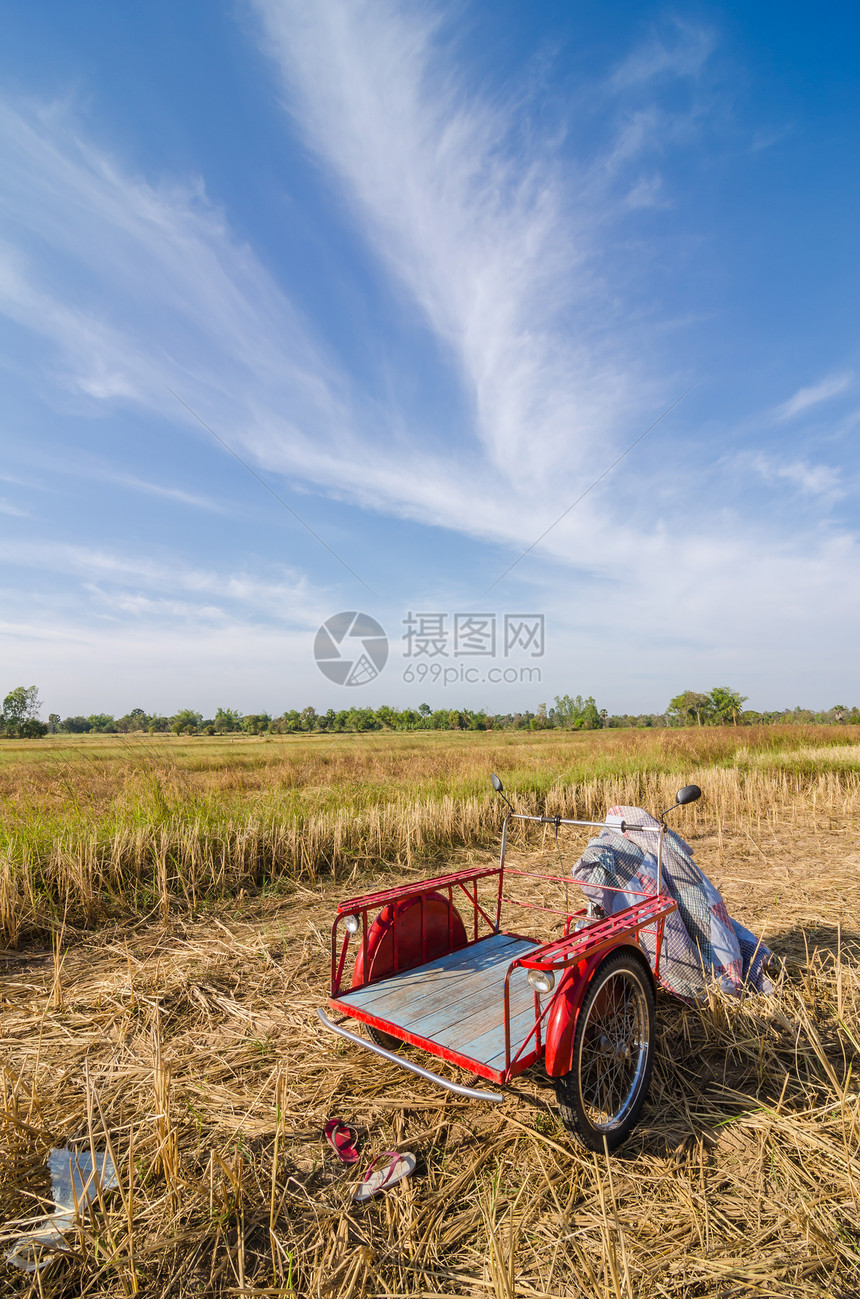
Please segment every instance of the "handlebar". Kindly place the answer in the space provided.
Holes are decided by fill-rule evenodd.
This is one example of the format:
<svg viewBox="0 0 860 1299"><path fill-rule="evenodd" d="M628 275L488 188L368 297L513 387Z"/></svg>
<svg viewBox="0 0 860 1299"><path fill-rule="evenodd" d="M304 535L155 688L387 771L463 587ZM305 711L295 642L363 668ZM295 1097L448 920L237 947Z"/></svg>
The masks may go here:
<svg viewBox="0 0 860 1299"><path fill-rule="evenodd" d="M537 816L511 812L506 815L505 820L516 819L555 826L564 825L584 826L605 829L617 829L622 832L626 830L659 832L662 828L660 824L649 826L632 824L619 817L609 817L605 820L600 822L566 818L559 816Z"/></svg>

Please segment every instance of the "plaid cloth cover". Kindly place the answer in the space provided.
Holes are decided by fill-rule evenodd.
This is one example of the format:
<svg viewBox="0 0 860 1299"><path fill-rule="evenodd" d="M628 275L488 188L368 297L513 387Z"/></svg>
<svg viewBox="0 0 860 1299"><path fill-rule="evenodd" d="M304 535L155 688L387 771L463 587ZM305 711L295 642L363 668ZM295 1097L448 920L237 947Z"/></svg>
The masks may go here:
<svg viewBox="0 0 860 1299"><path fill-rule="evenodd" d="M663 846L663 890L678 902L678 910L666 919L659 981L667 990L688 1001L700 1001L706 994L707 981L712 977L730 994L739 995L744 987L768 994L774 988L764 971L771 953L751 932L730 918L720 893L693 860L692 850L674 830L667 830ZM591 841L572 872L590 900L599 903L608 916L639 900L641 894L655 895L660 822L641 808L620 805L610 808L610 814L644 829L626 829L623 834L608 827ZM653 967L656 953L656 933L642 931L639 939Z"/></svg>

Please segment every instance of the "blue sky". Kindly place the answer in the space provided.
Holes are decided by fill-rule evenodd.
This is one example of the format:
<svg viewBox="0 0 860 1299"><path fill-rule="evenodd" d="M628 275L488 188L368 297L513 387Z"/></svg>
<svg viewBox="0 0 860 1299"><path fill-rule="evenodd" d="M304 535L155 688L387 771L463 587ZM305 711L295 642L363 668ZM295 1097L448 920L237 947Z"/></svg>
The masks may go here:
<svg viewBox="0 0 860 1299"><path fill-rule="evenodd" d="M338 0L121 5L84 1L4 6L0 71L0 384L2 388L0 687L38 683L48 712L347 706L359 702L532 709L559 693L592 693L609 711L659 711L678 690L730 683L760 708L856 701L859 608L857 227L860 127L856 10L789 5L447 4ZM542 679L493 684L487 679L422 687L403 680L402 621L409 611L545 614L545 655L493 660L499 667L539 666ZM334 686L313 664L314 633L326 617L356 608L380 620L393 644L384 674L367 686ZM683 393L647 437L495 586L497 578Z"/></svg>

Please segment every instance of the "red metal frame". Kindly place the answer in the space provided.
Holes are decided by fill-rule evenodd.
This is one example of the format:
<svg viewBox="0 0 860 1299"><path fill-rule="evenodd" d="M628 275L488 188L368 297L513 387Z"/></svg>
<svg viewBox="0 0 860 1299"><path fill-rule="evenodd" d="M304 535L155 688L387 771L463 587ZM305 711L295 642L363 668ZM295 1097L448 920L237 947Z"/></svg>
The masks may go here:
<svg viewBox="0 0 860 1299"><path fill-rule="evenodd" d="M571 931L571 925L587 913L556 909L507 897L503 893L505 873L532 877L567 885L579 883L575 878L523 871L505 865L505 834L499 865L460 871L350 899L339 904L331 933L331 976L330 1007L495 1083L503 1084L524 1071L546 1054L547 1042L542 1029L562 993L568 998L574 1021L591 977L604 956L622 946L632 946L642 956L638 935L653 925L656 937L655 977L659 977L659 965L665 920L678 906L670 896L641 893L641 900L608 917ZM397 909L401 903L417 901L421 908L421 962L427 960L423 902L431 894L447 897L449 912L449 950L464 950L492 934L501 932L501 903L543 910L566 918L564 936L535 947L531 952L512 961L506 972L504 991L505 1067L500 1071L341 1000L351 934L344 930L338 953L338 930L348 915L360 917L362 969L368 970L369 914L392 904L394 911L392 930L394 973L402 973L397 938ZM512 1057L510 1019L510 978L517 968L563 974L560 982L542 1007L535 991L535 1021L529 1034ZM465 932L471 929L472 940L452 946L454 896L461 903L464 897L472 908ZM478 884L497 878L495 923L478 900ZM564 979L564 972L579 964L583 973L572 997L570 978ZM357 989L377 980L370 978L353 985ZM569 1019L564 1022L564 1032L569 1034ZM377 977L391 977L391 969Z"/></svg>
<svg viewBox="0 0 860 1299"><path fill-rule="evenodd" d="M535 992L535 1024L515 1056L511 1060L509 986L512 973L518 968L556 973L633 943L643 929L656 923L658 935L657 967L665 917L677 909L677 903L672 898L653 896L614 915L544 945L525 956L515 959L508 968L505 981L505 1050L506 1074L513 1077L542 1055L541 1025L555 1004L562 990L561 981L542 1011ZM534 1036L536 1050L517 1066L522 1053ZM581 1001L585 986L597 965L593 965L580 990L577 1005ZM636 951L642 953L636 942Z"/></svg>
<svg viewBox="0 0 860 1299"><path fill-rule="evenodd" d="M342 990L342 981L351 934L344 930L339 959L337 949L337 929L349 914L361 917L362 945L361 950L364 968L368 966L368 912L376 912L391 903L396 908L399 903L416 899L420 905L429 894L447 893L449 908L449 944L453 942L451 930L453 923L454 890L455 885L472 905L472 941L464 946L470 946L479 941L479 916L486 923L487 933L480 936L484 937L499 931L477 900L477 882L498 875L498 897L500 906L502 883L502 866L494 866L452 873L392 889L383 890L339 903L331 932L331 998L336 998ZM393 927L394 973L401 972L397 939L397 923ZM359 987L375 980L371 979L351 986ZM472 894L463 885L473 882ZM461 950L464 944L460 944L450 950ZM422 905L422 947L424 926ZM426 961L426 946L421 956Z"/></svg>

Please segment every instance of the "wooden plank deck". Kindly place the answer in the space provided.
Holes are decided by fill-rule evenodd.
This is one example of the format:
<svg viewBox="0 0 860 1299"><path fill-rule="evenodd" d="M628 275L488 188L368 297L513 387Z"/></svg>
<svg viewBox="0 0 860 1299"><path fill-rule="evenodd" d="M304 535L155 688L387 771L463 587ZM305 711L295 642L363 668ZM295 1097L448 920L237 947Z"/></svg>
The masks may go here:
<svg viewBox="0 0 860 1299"><path fill-rule="evenodd" d="M357 990L341 994L336 1000L340 1008L361 1010L386 1022L395 1033L398 1027L499 1071L504 1069L505 1057L504 1026L504 981L510 963L538 944L530 940L497 933L471 946ZM534 1025L534 994L523 969L516 970L510 982L511 1053L513 1058Z"/></svg>

